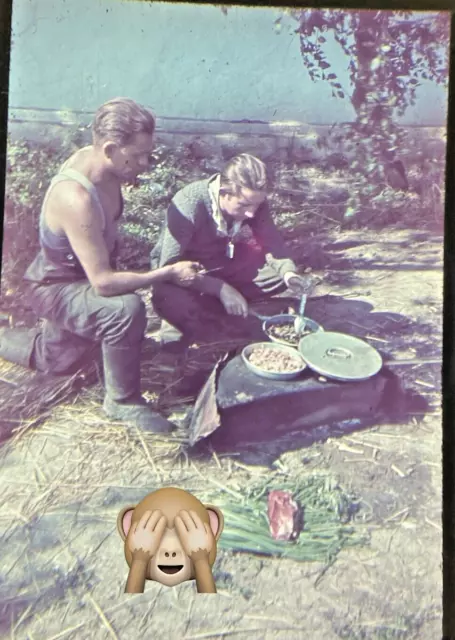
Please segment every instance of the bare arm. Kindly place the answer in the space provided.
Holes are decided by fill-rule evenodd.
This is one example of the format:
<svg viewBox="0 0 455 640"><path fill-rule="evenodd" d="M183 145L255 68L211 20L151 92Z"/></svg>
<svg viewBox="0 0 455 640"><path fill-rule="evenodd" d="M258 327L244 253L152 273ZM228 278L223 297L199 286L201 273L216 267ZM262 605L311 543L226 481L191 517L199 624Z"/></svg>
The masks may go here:
<svg viewBox="0 0 455 640"><path fill-rule="evenodd" d="M150 558L148 554L141 550L133 552L133 560L129 572L125 589L125 593L134 594L144 592L147 570L147 566Z"/></svg>
<svg viewBox="0 0 455 640"><path fill-rule="evenodd" d="M103 235L98 213L94 208L90 195L78 184L66 186L65 190L55 194L52 205L52 209L59 212L58 217L60 226L66 235L76 256L79 260L85 272L90 283L99 295L106 296L120 295L132 292L140 288L145 288L164 280L173 279L174 267L170 265L154 271L148 271L143 273L126 271L121 273L113 270L110 264L110 259Z"/></svg>
<svg viewBox="0 0 455 640"><path fill-rule="evenodd" d="M192 554L191 558L193 562L195 570L195 575L197 591L199 593L217 593L215 582L213 576L212 570L209 563L209 554L204 550L200 550Z"/></svg>
<svg viewBox="0 0 455 640"><path fill-rule="evenodd" d="M248 316L248 303L241 293L236 290L233 286L219 279L208 276L198 275L193 280L190 287L204 293L218 297L224 307L226 312L231 315L240 315L244 317Z"/></svg>

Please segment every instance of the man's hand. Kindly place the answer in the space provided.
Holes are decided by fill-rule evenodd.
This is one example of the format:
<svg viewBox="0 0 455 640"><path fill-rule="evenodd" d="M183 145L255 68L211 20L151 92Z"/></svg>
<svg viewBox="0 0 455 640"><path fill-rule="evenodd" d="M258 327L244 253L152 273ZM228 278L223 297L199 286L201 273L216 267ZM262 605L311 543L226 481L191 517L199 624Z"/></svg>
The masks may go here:
<svg viewBox="0 0 455 640"><path fill-rule="evenodd" d="M167 526L167 520L160 510L156 511L146 511L138 522L133 526L127 541L128 547L134 556L135 552L143 552L149 559L157 553L162 537Z"/></svg>
<svg viewBox="0 0 455 640"><path fill-rule="evenodd" d="M210 527L207 523L203 523L198 514L194 511L190 511L182 510L175 519L175 525L180 541L185 552L190 559L202 555L209 554L214 544L214 537Z"/></svg>
<svg viewBox="0 0 455 640"><path fill-rule="evenodd" d="M220 289L220 299L227 313L231 315L240 315L247 318L248 312L248 305L245 299L235 288L225 282Z"/></svg>
<svg viewBox="0 0 455 640"><path fill-rule="evenodd" d="M183 287L188 287L192 285L196 279L201 268L200 264L196 262L182 261L172 265L170 269L170 279L176 284Z"/></svg>
<svg viewBox="0 0 455 640"><path fill-rule="evenodd" d="M300 296L304 294L309 296L313 293L314 289L321 281L321 279L311 274L306 274L302 276L292 272L285 273L284 280L286 285L293 294Z"/></svg>

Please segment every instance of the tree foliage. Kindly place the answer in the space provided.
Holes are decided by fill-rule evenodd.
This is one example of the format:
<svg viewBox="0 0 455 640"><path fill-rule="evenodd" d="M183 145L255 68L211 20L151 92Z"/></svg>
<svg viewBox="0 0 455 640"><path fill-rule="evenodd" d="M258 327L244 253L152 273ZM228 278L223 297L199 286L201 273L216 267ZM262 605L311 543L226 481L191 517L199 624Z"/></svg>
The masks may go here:
<svg viewBox="0 0 455 640"><path fill-rule="evenodd" d="M402 116L410 105L415 104L417 87L421 85L421 80L431 80L445 85L448 79L449 13L414 13L409 11L339 10L325 10L307 9L302 11L292 11L291 15L299 24L296 31L299 35L302 58L312 80L324 79L332 86L332 94L342 98L348 95L359 120L366 115L372 116L374 122L381 121L381 115ZM332 33L335 40L347 56L350 79L352 90L344 90L331 68L332 64L326 57L323 46L328 32Z"/></svg>
<svg viewBox="0 0 455 640"><path fill-rule="evenodd" d="M364 184L365 188L351 198L347 211L348 216L355 213L365 197L377 195L386 184L391 184L389 176L394 177L396 185L404 188L407 183L402 164L397 160L397 154L404 143L405 133L397 122L397 118L404 115L408 107L416 103L416 92L422 81L429 80L445 86L448 80L449 30L450 18L448 13L416 13L408 11L334 10L305 9L288 11L297 22L302 59L312 81L323 81L329 84L333 97L350 100L356 114L354 122L335 126L331 133L336 142L342 142L346 151L354 152L355 158L351 165L352 170ZM350 86L344 86L333 69L333 61L328 59L325 50L328 34L332 35L346 56L348 63Z"/></svg>

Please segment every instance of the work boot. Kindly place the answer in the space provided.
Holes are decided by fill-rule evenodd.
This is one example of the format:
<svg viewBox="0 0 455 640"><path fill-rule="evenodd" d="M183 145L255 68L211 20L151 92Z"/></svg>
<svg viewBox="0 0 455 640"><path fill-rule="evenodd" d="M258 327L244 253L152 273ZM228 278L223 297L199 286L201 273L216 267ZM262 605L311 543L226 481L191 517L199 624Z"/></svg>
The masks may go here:
<svg viewBox="0 0 455 640"><path fill-rule="evenodd" d="M129 347L114 347L103 343L102 347L104 370L104 377L106 393L103 405L104 410L109 418L133 424L143 430L155 433L169 433L176 427L151 408L140 392L140 364L141 346L137 345Z"/></svg>
<svg viewBox="0 0 455 640"><path fill-rule="evenodd" d="M32 367L32 357L35 341L39 331L38 329L22 328L12 328L6 327L0 329L0 357L8 361L22 366L28 368Z"/></svg>

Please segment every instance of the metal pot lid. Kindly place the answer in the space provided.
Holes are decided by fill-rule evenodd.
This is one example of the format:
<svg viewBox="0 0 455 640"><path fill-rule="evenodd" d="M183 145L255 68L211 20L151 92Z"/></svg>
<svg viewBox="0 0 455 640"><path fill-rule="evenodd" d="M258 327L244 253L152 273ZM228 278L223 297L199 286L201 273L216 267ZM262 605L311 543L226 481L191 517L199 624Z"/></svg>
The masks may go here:
<svg viewBox="0 0 455 640"><path fill-rule="evenodd" d="M299 351L310 368L319 374L336 380L349 381L356 381L368 379L378 373L382 367L382 357L376 349L359 338L342 333L325 331L310 334L302 338L299 343Z"/></svg>

